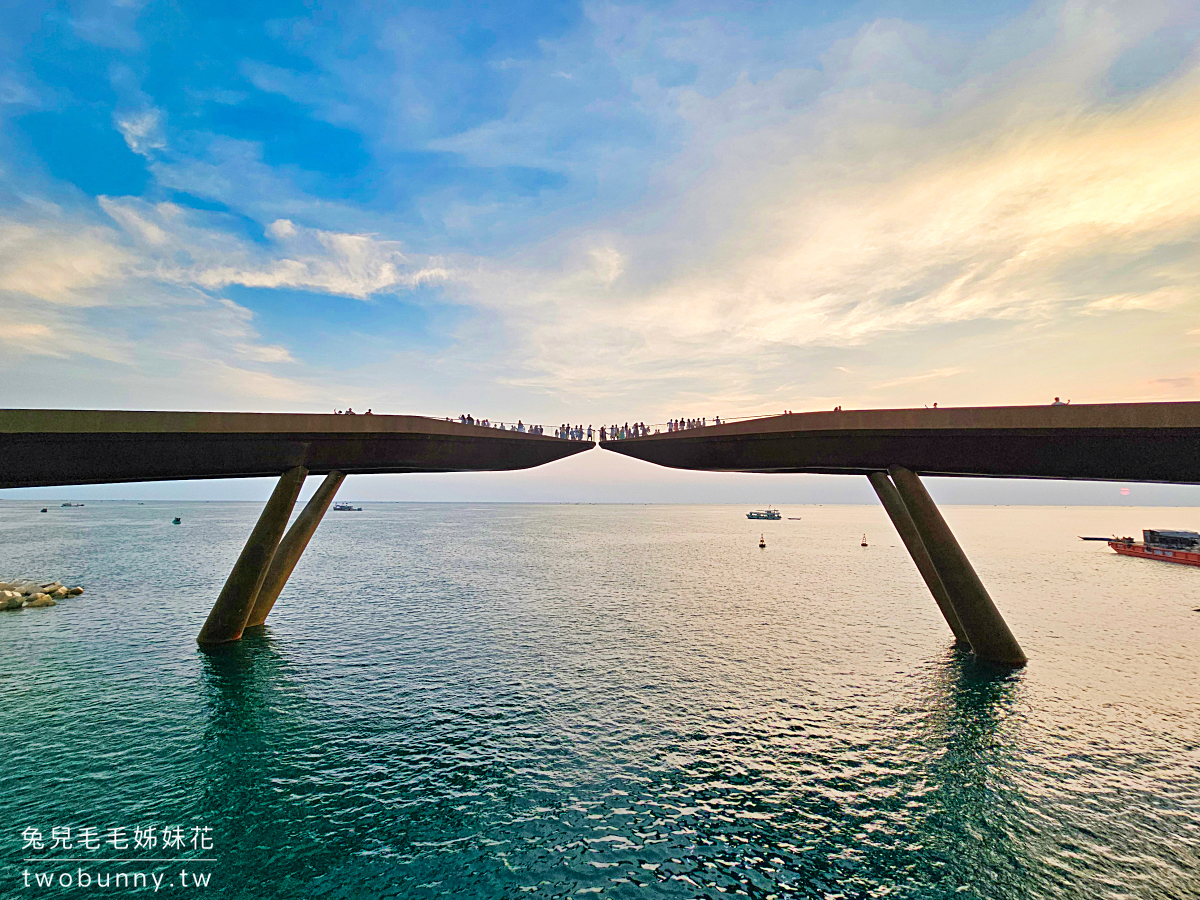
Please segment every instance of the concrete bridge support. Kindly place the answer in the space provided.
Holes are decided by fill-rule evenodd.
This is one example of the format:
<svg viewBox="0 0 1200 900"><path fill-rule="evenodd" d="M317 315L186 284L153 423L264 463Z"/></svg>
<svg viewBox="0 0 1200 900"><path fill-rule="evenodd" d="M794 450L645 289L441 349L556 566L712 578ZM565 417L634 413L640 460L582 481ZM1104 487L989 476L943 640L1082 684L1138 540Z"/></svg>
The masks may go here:
<svg viewBox="0 0 1200 900"><path fill-rule="evenodd" d="M962 628L977 658L1000 665L1019 667L1028 662L1025 655L918 476L907 468L892 466L888 470L897 492L904 505L952 603Z"/></svg>
<svg viewBox="0 0 1200 900"><path fill-rule="evenodd" d="M933 563L909 512L886 472L873 472L868 477L880 500L932 595L955 638L956 644L966 647L970 646L967 635L960 622L952 601Z"/></svg>
<svg viewBox="0 0 1200 900"><path fill-rule="evenodd" d="M232 570L197 639L201 645L220 644L240 639L258 594L307 474L306 467L297 466L282 475Z"/></svg>
<svg viewBox="0 0 1200 900"><path fill-rule="evenodd" d="M278 545L257 595L245 627L263 626L277 599L345 478L344 473L335 471L329 473Z"/></svg>

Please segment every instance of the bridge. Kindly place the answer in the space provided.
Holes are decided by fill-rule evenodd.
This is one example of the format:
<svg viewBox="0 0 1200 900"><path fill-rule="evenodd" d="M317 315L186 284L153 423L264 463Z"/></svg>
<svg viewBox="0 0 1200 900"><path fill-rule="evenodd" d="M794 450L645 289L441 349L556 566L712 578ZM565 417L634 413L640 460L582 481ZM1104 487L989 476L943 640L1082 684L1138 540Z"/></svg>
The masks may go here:
<svg viewBox="0 0 1200 900"><path fill-rule="evenodd" d="M921 475L1008 478L1031 478L1200 484L1200 402L960 408L853 410L782 415L601 443L602 448L668 467L712 471L857 474L867 476L958 642L984 660L1006 666L1023 666L1027 658L921 481Z"/></svg>
<svg viewBox="0 0 1200 900"><path fill-rule="evenodd" d="M669 467L713 471L856 474L868 477L958 643L984 661L1021 667L1027 658L921 481L923 475L1200 484L1200 402L836 411L777 416L602 443L602 448ZM266 476L280 478L197 638L203 646L239 640L245 628L262 625L347 474L515 470L536 466L590 449L592 444L416 416L393 416L69 410L0 410L0 488ZM326 477L290 528L286 527L307 475Z"/></svg>
<svg viewBox="0 0 1200 900"><path fill-rule="evenodd" d="M527 469L590 449L592 444L416 416L0 409L0 488L171 480L272 476L280 478L197 638L203 646L239 640L245 628L263 624L347 474L484 471ZM305 480L311 474L326 477L285 535L285 529Z"/></svg>

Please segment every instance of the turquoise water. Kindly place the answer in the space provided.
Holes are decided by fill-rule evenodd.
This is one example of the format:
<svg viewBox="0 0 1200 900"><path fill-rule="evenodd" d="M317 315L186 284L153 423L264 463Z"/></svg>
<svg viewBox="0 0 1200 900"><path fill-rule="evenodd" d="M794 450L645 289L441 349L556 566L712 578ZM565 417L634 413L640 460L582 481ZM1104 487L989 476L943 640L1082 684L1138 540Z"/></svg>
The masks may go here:
<svg viewBox="0 0 1200 900"><path fill-rule="evenodd" d="M951 649L947 630L880 510L873 507L790 507L802 521L750 522L734 507L451 505L368 504L362 513L329 513L264 630L220 652L201 654L193 640L259 509L253 504L90 503L82 509L0 502L0 577L22 574L85 584L87 593L54 608L0 613L1 731L6 759L0 773L0 897L153 894L153 887L24 887L23 873L157 873L171 894L254 898L499 897L1192 897L1200 893L1200 570L1123 558L1074 535L1196 526L1200 510L948 507L945 512L1032 661L1016 675L987 671ZM48 849L52 827L128 829L130 849ZM134 827L186 827L185 849L132 848ZM179 885L179 869L210 876L207 888ZM192 849L193 827L211 828L212 850ZM43 850L25 849L25 828L45 833Z"/></svg>

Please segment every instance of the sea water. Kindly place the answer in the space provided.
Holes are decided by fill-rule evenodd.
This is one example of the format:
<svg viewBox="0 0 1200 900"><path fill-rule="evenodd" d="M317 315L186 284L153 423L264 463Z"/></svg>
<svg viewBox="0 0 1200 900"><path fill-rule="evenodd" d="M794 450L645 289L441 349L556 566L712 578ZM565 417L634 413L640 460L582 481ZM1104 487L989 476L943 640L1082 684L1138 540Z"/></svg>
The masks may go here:
<svg viewBox="0 0 1200 900"><path fill-rule="evenodd" d="M0 503L0 576L46 577L87 588L54 608L0 612L0 864L0 896L189 896L275 898L485 897L1186 898L1200 893L1200 569L1126 558L1075 536L1198 526L1199 509L945 507L944 512L1031 661L1021 672L993 671L960 652L883 512L874 506L790 507L779 522L747 521L744 508L688 506L365 504L362 512L328 514L264 628L212 653L199 651L194 639L260 509L256 504L90 502L82 509L10 500Z"/></svg>

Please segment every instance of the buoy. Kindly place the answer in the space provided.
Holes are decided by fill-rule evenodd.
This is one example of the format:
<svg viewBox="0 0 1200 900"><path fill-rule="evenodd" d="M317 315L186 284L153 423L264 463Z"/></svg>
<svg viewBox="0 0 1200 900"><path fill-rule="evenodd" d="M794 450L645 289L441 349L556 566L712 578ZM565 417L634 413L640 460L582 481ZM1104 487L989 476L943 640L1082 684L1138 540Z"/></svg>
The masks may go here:
<svg viewBox="0 0 1200 900"><path fill-rule="evenodd" d="M172 524L181 524L181 518L176 516L173 520Z"/></svg>
<svg viewBox="0 0 1200 900"><path fill-rule="evenodd" d="M761 549L766 547L765 539L765 535L760 535L760 539L759 546Z"/></svg>
<svg viewBox="0 0 1200 900"><path fill-rule="evenodd" d="M865 533L864 532L861 542L860 546L863 547L868 547L868 543L867 542Z"/></svg>

